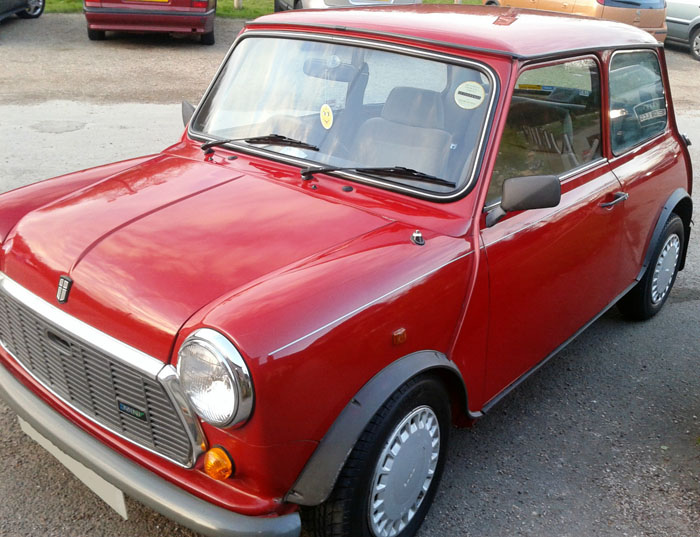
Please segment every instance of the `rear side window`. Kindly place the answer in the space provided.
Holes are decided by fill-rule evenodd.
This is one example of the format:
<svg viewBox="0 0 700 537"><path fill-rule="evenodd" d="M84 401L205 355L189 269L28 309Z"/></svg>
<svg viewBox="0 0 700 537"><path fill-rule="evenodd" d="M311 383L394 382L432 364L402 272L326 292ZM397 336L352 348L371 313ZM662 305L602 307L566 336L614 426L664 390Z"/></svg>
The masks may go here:
<svg viewBox="0 0 700 537"><path fill-rule="evenodd" d="M601 110L599 74L597 63L592 59L581 59L532 69L522 73L516 83L487 197L487 205L497 201L501 196L502 184L507 178L540 175L561 175L601 156Z"/></svg>
<svg viewBox="0 0 700 537"><path fill-rule="evenodd" d="M610 97L611 141L613 153L618 154L663 132L667 122L667 109L662 78L657 56L653 51L637 51L633 52L618 52L613 56L610 66Z"/></svg>
<svg viewBox="0 0 700 537"><path fill-rule="evenodd" d="M602 4L607 7L611 7L633 9L664 9L666 6L665 0L602 0Z"/></svg>

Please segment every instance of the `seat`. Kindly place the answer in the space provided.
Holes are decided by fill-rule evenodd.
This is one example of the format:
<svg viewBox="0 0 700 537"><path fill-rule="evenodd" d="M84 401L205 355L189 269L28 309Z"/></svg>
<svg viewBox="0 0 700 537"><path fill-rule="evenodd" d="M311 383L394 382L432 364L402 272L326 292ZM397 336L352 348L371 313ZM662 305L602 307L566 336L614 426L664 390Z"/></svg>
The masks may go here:
<svg viewBox="0 0 700 537"><path fill-rule="evenodd" d="M433 91L407 87L396 87L390 93L382 109L380 117L372 118L364 122L359 129L351 152L353 160L364 166L401 166L414 169L432 175L439 176L443 175L447 160L451 137L445 129L445 116L441 93Z"/></svg>

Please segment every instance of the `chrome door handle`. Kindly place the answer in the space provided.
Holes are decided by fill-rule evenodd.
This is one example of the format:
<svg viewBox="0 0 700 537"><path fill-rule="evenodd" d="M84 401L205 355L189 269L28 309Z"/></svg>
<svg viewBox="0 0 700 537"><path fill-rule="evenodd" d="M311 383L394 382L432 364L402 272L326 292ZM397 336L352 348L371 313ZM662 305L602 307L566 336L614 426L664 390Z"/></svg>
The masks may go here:
<svg viewBox="0 0 700 537"><path fill-rule="evenodd" d="M616 192L613 201L600 204L600 207L607 208L611 207L619 203L628 199L630 195L624 192Z"/></svg>

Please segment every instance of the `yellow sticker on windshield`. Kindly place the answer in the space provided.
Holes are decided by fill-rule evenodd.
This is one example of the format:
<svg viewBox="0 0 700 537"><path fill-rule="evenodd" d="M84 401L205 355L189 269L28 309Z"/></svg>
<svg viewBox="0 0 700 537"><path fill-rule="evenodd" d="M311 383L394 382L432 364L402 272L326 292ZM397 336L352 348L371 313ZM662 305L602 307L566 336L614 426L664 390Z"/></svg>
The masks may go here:
<svg viewBox="0 0 700 537"><path fill-rule="evenodd" d="M320 120L323 127L327 130L331 128L333 124L333 112L331 108L328 104L324 104L320 110Z"/></svg>
<svg viewBox="0 0 700 537"><path fill-rule="evenodd" d="M454 95L455 103L461 108L469 110L477 108L484 101L485 93L483 86L474 81L468 81L459 85L456 89Z"/></svg>

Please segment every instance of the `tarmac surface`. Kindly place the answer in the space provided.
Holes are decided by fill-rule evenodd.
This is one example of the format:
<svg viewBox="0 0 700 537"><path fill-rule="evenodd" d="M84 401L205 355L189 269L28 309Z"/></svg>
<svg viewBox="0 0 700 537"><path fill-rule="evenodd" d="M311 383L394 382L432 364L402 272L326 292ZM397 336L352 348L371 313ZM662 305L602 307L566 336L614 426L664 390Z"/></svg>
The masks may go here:
<svg viewBox="0 0 700 537"><path fill-rule="evenodd" d="M700 530L700 236L697 228L691 238L689 258L662 313L646 323L629 323L612 309L471 429L453 431L444 479L419 536L502 537L515 535L545 537L698 537ZM13 18L0 22L0 191L82 168L157 151L178 140L182 133L179 100L198 101L242 24L238 21L216 20L217 44L209 48L192 39L116 34L101 42L88 42L83 15L45 15L32 22ZM129 520L124 522L55 460L21 432L13 412L0 401L0 536L191 536L195 534L129 499ZM699 62L694 62L682 48L666 50L678 123L696 144L690 149L698 170L700 166ZM696 170L695 212L700 205Z"/></svg>

